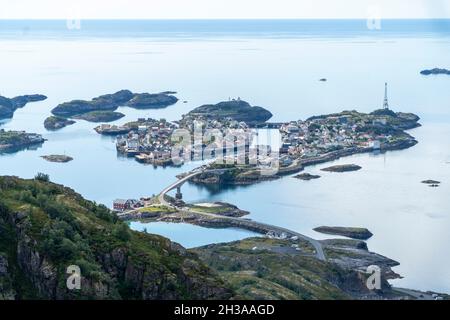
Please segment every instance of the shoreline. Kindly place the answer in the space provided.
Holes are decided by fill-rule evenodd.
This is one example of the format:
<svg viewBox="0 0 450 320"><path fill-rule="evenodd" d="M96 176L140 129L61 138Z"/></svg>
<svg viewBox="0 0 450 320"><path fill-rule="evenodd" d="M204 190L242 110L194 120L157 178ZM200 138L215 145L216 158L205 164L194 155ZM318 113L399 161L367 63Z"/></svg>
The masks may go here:
<svg viewBox="0 0 450 320"><path fill-rule="evenodd" d="M195 184L209 186L207 185L238 186L247 186L262 182L276 180L286 176L304 171L304 169L310 166L321 164L338 160L342 158L349 157L354 155L372 153L377 151L369 147L367 148L351 148L343 150L339 150L328 153L318 157L307 159L296 159L297 162L292 167L280 168L279 171L274 175L264 176L260 175L261 178L257 180L241 181L234 181L231 183L218 183L201 181L195 178L190 180L189 182ZM378 151L381 154L390 151L401 151L413 147L419 143L414 139L407 143L402 143L399 145L391 145L383 149ZM189 173L183 173L177 177L182 177L183 175Z"/></svg>

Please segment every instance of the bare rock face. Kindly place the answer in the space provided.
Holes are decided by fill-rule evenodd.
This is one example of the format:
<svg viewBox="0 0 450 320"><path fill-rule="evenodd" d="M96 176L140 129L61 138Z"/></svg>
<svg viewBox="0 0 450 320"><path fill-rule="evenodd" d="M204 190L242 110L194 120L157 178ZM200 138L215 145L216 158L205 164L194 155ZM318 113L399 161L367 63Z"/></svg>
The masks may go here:
<svg viewBox="0 0 450 320"><path fill-rule="evenodd" d="M23 238L18 242L17 250L18 264L25 273L29 275L30 280L40 294L42 294L45 298L49 299L55 296L56 292L57 280L56 270L50 263L40 256L39 252L35 251L33 248L34 243L29 237L22 235Z"/></svg>
<svg viewBox="0 0 450 320"><path fill-rule="evenodd" d="M9 266L8 262L7 257L0 253L0 300L12 300L15 298L16 294L13 287L12 286L12 281L9 272Z"/></svg>
<svg viewBox="0 0 450 320"><path fill-rule="evenodd" d="M8 270L8 262L5 256L1 255L0 256L0 276L5 276L7 274Z"/></svg>
<svg viewBox="0 0 450 320"><path fill-rule="evenodd" d="M131 231L126 224L120 221L108 209L85 200L71 189L50 183L36 180L22 180L15 177L0 177L0 244L10 244L5 253L0 246L0 298L35 299L208 299L230 299L233 293L212 270L205 266L196 256L179 245L159 236ZM81 289L69 290L66 284L68 277L67 268L73 265L79 266L81 271ZM27 188L39 189L42 207L32 207L38 204ZM16 206L23 206L26 202L33 210L15 211ZM15 190L20 197L9 199L11 190ZM9 204L12 200L17 202L12 209ZM10 274L11 263L13 263L14 274ZM8 204L4 202L5 198L10 200ZM64 206L68 201L71 206Z"/></svg>

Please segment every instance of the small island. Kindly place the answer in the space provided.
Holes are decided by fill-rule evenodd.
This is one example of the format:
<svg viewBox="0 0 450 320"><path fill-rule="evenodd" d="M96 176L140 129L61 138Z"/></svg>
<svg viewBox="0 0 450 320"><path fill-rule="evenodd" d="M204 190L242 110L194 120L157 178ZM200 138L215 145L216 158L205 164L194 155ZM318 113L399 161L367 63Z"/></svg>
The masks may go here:
<svg viewBox="0 0 450 320"><path fill-rule="evenodd" d="M66 163L72 161L73 159L72 157L64 155L46 155L40 157L46 160L46 161L58 163Z"/></svg>
<svg viewBox="0 0 450 320"><path fill-rule="evenodd" d="M44 127L48 130L54 131L76 123L75 121L71 120L61 117L53 116L49 116L51 117L46 118L44 122Z"/></svg>
<svg viewBox="0 0 450 320"><path fill-rule="evenodd" d="M433 180L429 179L431 180L425 180L421 182L424 184L438 184L442 183L439 181Z"/></svg>
<svg viewBox="0 0 450 320"><path fill-rule="evenodd" d="M270 119L273 116L271 112L259 106L251 106L249 103L239 98L213 104L203 105L194 109L184 116L180 122L182 126L192 122L194 120L202 119L209 120L220 120L229 119L240 122L245 122L249 125L263 123Z"/></svg>
<svg viewBox="0 0 450 320"><path fill-rule="evenodd" d="M442 74L446 75L450 75L450 70L442 68L433 68L435 69L424 70L420 72L420 74L425 75L438 75Z"/></svg>
<svg viewBox="0 0 450 320"><path fill-rule="evenodd" d="M338 165L332 166L325 168L321 169L321 171L334 172L344 172L357 171L363 168L359 166L354 164L345 164L343 165Z"/></svg>
<svg viewBox="0 0 450 320"><path fill-rule="evenodd" d="M0 120L5 119L12 118L16 110L25 106L27 103L41 101L47 99L46 95L34 94L32 95L27 95L19 96L12 98L7 98L0 95Z"/></svg>
<svg viewBox="0 0 450 320"><path fill-rule="evenodd" d="M52 114L58 116L67 118L84 114L94 111L114 111L121 106L126 106L139 109L151 109L164 108L176 103L179 100L174 96L165 92L156 94L142 93L134 93L128 90L122 90L115 93L103 95L95 98L89 101L83 100L75 100L63 103L57 106L52 110Z"/></svg>
<svg viewBox="0 0 450 320"><path fill-rule="evenodd" d="M429 179L431 180L426 180L422 181L423 184L427 184L430 187L435 188L439 187L441 183L440 181L433 180Z"/></svg>
<svg viewBox="0 0 450 320"><path fill-rule="evenodd" d="M170 92L165 92L157 94L142 93L140 94L134 94L132 99L127 102L126 106L137 109L157 109L164 108L171 105L175 104L178 100L175 96L172 95L172 92L168 91Z"/></svg>
<svg viewBox="0 0 450 320"><path fill-rule="evenodd" d="M362 240L366 240L372 237L373 235L368 229L364 228L340 227L336 227L322 226L313 229L314 231L325 234L342 236L354 239Z"/></svg>
<svg viewBox="0 0 450 320"><path fill-rule="evenodd" d="M279 129L283 143L279 150L278 169L274 174L263 174L260 166L248 163L225 163L220 159L207 165L202 174L196 175L190 179L192 183L211 186L213 188L222 185L248 185L264 181L277 179L282 176L297 173L309 166L336 160L340 158L360 153L377 152L385 152L391 150L400 150L412 147L418 143L416 139L404 130L420 127L419 117L413 113L396 112L386 108L376 110L370 113L363 113L355 111L344 111L327 115L314 116L304 120L292 121L276 125ZM360 166L346 164L323 169L323 171L342 172L361 170ZM212 120L206 123L206 128L218 127L223 128L228 128L231 122ZM195 119L189 119L192 121L182 124L188 128L192 128ZM167 146L167 151L170 155L171 146ZM236 160L236 155L231 155L230 159ZM177 177L184 177L183 173ZM242 125L243 121L237 124Z"/></svg>
<svg viewBox="0 0 450 320"><path fill-rule="evenodd" d="M159 131L167 131L171 132L177 127L173 124L168 123L165 119L158 119L160 120L149 118L140 118L135 121L128 122L124 124L119 126L115 125L103 124L93 129L98 133L104 135L117 135L126 134L130 132L134 131L138 133L143 131L147 132L150 128L153 131L154 128L158 128ZM159 130L160 129L168 129L166 130ZM163 132L158 132L159 133Z"/></svg>
<svg viewBox="0 0 450 320"><path fill-rule="evenodd" d="M192 205L188 205L190 212L209 213L214 214L222 216L233 217L241 217L245 216L249 214L249 212L244 210L239 209L238 207L232 204L224 202L210 202L206 203L197 203Z"/></svg>
<svg viewBox="0 0 450 320"><path fill-rule="evenodd" d="M315 179L318 179L322 176L318 175L313 175L309 173L304 173L296 175L295 174L294 178L307 181Z"/></svg>
<svg viewBox="0 0 450 320"><path fill-rule="evenodd" d="M98 123L99 122L110 122L115 121L124 117L126 116L122 113L113 111L93 111L82 114L74 116L73 118L76 119L84 120L90 122Z"/></svg>
<svg viewBox="0 0 450 320"><path fill-rule="evenodd" d="M0 153L4 153L13 152L28 148L34 146L40 145L46 141L41 135L33 133L27 133L23 131L6 131L2 129L0 131Z"/></svg>

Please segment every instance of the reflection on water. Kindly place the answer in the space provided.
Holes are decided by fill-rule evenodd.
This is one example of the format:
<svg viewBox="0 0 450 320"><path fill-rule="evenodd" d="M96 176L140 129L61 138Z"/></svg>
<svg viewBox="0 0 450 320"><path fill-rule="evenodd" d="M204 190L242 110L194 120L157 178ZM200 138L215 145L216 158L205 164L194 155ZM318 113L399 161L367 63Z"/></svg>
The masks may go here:
<svg viewBox="0 0 450 320"><path fill-rule="evenodd" d="M189 248L197 247L213 243L219 243L239 240L250 237L258 237L258 234L248 231L233 228L219 229L205 228L198 226L187 224L183 224L160 222L147 223L143 222L130 222L130 227L135 230L141 231L145 231L149 233L156 233L169 238L173 241L181 243L186 247Z"/></svg>
<svg viewBox="0 0 450 320"><path fill-rule="evenodd" d="M200 163L189 163L181 167L154 168L137 163L133 159L118 157L112 137L100 137L93 129L96 125L82 121L56 132L46 132L43 122L57 104L74 99L86 99L128 88L134 92L157 92L175 90L179 99L188 103L178 103L166 109L150 110L118 109L127 116L113 123L120 124L142 117L165 118L172 122L197 106L238 97L268 109L274 114L272 121L286 121L350 109L368 112L382 105L384 82L389 81L391 104L395 110L413 112L421 115L423 127L410 131L420 143L411 149L383 154L364 154L338 160L332 164L356 163L364 168L360 171L340 174L321 172L322 165L306 168L306 172L322 175L319 180L301 181L290 176L250 186L218 188L183 185L183 196L185 201L227 201L251 212L250 218L282 226L318 238L325 238L311 229L321 225L355 226L368 227L375 235L368 242L370 249L399 261L401 265L395 270L406 277L396 282L401 286L450 292L450 255L446 254L450 240L450 201L450 108L450 77L423 77L418 72L424 68L450 65L448 35L428 26L426 31L404 35L404 30L389 33L390 42L380 34L357 33L348 38L344 26L334 33L329 25L322 37L320 28L308 37L297 32L283 37L260 37L254 33L229 33L218 42L213 37L179 38L134 38L132 32L117 38L103 30L101 41L93 36L64 38L64 44L46 35L45 31L32 30L26 41L10 30L0 31L2 42L0 60L9 62L2 65L2 74L11 75L2 85L1 94L10 97L24 94L41 93L48 96L48 100L30 104L16 111L14 119L2 122L1 127L7 130L24 130L43 134L47 141L38 149L0 156L0 174L32 178L38 172L48 173L53 181L69 186L87 198L110 206L115 198L135 198L156 194L175 180L177 175L196 167ZM159 233L189 247L208 243L241 239L251 233L235 229L219 230L159 223L145 226L149 232ZM67 154L75 159L64 164L47 162L39 157L46 154ZM439 188L429 188L419 182L426 179L435 179L443 182ZM133 222L132 227L142 231L144 226ZM325 83L317 81L324 77L329 80Z"/></svg>

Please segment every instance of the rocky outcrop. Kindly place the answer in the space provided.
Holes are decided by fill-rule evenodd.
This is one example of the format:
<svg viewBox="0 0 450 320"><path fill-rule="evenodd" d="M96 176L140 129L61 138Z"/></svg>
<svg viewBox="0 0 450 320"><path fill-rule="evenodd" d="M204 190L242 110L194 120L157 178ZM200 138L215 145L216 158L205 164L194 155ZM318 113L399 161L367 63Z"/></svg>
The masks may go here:
<svg viewBox="0 0 450 320"><path fill-rule="evenodd" d="M132 99L128 101L126 105L133 108L140 109L155 109L164 108L170 105L175 104L178 100L176 97L170 94L171 92L167 93L151 94L147 93L135 94Z"/></svg>
<svg viewBox="0 0 450 320"><path fill-rule="evenodd" d="M123 113L111 111L94 111L86 113L79 115L77 115L72 118L77 119L85 120L85 121L98 123L99 122L110 122L115 121L124 117L126 116Z"/></svg>
<svg viewBox="0 0 450 320"><path fill-rule="evenodd" d="M8 257L0 252L0 300L13 300L17 294L12 286L12 280L10 276L9 265L7 258Z"/></svg>
<svg viewBox="0 0 450 320"><path fill-rule="evenodd" d="M380 269L385 280L392 279L397 279L401 277L390 268L400 265L398 262L378 254L369 251L365 242L356 240L330 239L332 240L324 240L320 242L324 245L324 249L329 261L346 270L351 270L363 273L367 272L367 268L371 266L378 266Z"/></svg>
<svg viewBox="0 0 450 320"><path fill-rule="evenodd" d="M319 179L321 177L318 175L313 175L309 173L301 173L303 174L299 174L293 177L301 180L305 180L307 181L315 179Z"/></svg>
<svg viewBox="0 0 450 320"><path fill-rule="evenodd" d="M450 70L442 68L435 68L431 69L422 70L420 73L420 74L425 75L440 75L438 74L450 75Z"/></svg>
<svg viewBox="0 0 450 320"><path fill-rule="evenodd" d="M193 249L210 267L218 269L223 279L235 289L239 298L260 299L371 299L387 299L391 297L392 291L387 280L398 276L390 268L399 264L395 261L368 251L366 245L360 245L361 241L349 240L327 240L322 242L328 257L328 261L320 261L310 255L311 248L303 240L284 239L250 238L235 242L209 245ZM366 286L367 272L367 267L375 263L381 267L381 290L371 290Z"/></svg>
<svg viewBox="0 0 450 320"><path fill-rule="evenodd" d="M256 106L252 106L247 102L240 100L231 100L229 101L222 102L212 105L212 104L200 106L189 112L185 118L188 117L194 118L203 117L207 119L222 119L229 118L238 121L243 121L249 124L262 123L267 121L272 117L272 113L264 108Z"/></svg>
<svg viewBox="0 0 450 320"><path fill-rule="evenodd" d="M53 116L49 116L51 117L46 118L44 122L44 127L48 130L57 130L76 123L75 121L71 120L61 117Z"/></svg>
<svg viewBox="0 0 450 320"><path fill-rule="evenodd" d="M12 98L7 98L0 95L0 120L3 119L12 118L16 110L25 106L27 103L41 101L47 99L46 95L34 94L32 95L27 95L19 96Z"/></svg>
<svg viewBox="0 0 450 320"><path fill-rule="evenodd" d="M128 106L133 108L146 109L164 108L177 102L179 100L172 95L165 93L152 94L144 93L133 93L128 90L122 90L112 94L108 94L97 97L89 101L83 100L75 100L63 103L54 108L52 112L54 115L62 117L71 117L76 115L80 115L95 111L115 111L120 106Z"/></svg>
<svg viewBox="0 0 450 320"><path fill-rule="evenodd" d="M429 185L436 184L440 184L441 182L436 180L428 179L430 180L426 180L422 181L423 184L427 184Z"/></svg>
<svg viewBox="0 0 450 320"><path fill-rule="evenodd" d="M320 227L314 228L314 231L326 234L343 236L355 239L366 240L372 237L373 235L368 229L364 228L341 227L336 227L322 226Z"/></svg>
<svg viewBox="0 0 450 320"><path fill-rule="evenodd" d="M72 157L64 155L47 155L43 156L40 157L45 160L50 162L61 163L66 163L72 161L73 159Z"/></svg>
<svg viewBox="0 0 450 320"><path fill-rule="evenodd" d="M13 297L19 299L35 298L44 299L229 299L233 294L210 268L205 266L197 257L180 246L163 237L131 231L124 223L119 221L108 209L85 200L70 189L50 183L0 176L0 297L11 297L11 287L15 290ZM81 270L81 290L69 290L66 285L68 276L67 267L73 265L79 266ZM36 190L39 194L39 203L29 190ZM28 208L17 212L16 207ZM11 194L20 195L11 198ZM11 273L10 267L16 271Z"/></svg>
<svg viewBox="0 0 450 320"><path fill-rule="evenodd" d="M321 171L334 172L344 172L357 171L363 168L359 166L354 164L345 164L343 165L338 165L332 166L325 168L321 169Z"/></svg>
<svg viewBox="0 0 450 320"><path fill-rule="evenodd" d="M21 131L5 131L2 129L0 129L0 153L6 153L15 152L24 149L30 148L36 146L42 145L46 141L41 135L33 133L28 133Z"/></svg>

